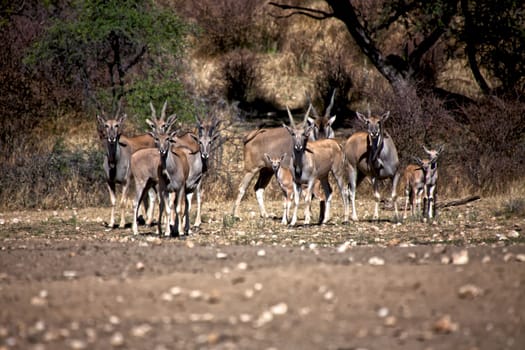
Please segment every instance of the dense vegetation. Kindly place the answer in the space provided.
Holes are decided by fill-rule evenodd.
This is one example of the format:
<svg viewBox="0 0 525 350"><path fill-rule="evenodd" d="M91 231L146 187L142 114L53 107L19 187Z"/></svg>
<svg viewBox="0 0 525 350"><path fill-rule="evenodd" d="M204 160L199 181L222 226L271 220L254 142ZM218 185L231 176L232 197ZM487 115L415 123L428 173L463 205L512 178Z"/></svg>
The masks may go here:
<svg viewBox="0 0 525 350"><path fill-rule="evenodd" d="M404 166L411 155L421 154L421 145L445 144L441 192L453 195L466 191L492 194L522 183L525 166L525 128L523 121L525 82L525 7L521 1L462 0L414 1L312 1L208 0L195 2L154 0L106 1L49 0L7 2L0 6L0 31L4 44L0 54L0 146L4 171L0 188L0 202L6 208L98 205L107 201L101 171L101 151L97 144L94 119L95 113L113 113L119 101L130 118L127 131L134 133L143 128L150 100L159 106L165 99L187 127L191 125L193 111L208 100L210 110L219 99L225 99L235 112L224 116L236 127L246 126L254 119L271 116L280 122L286 104L299 113L305 109L308 95L320 110L326 105L335 87L338 91L333 111L337 114L337 134L345 138L357 127L354 110L391 111L392 116L387 127L395 139Z"/></svg>

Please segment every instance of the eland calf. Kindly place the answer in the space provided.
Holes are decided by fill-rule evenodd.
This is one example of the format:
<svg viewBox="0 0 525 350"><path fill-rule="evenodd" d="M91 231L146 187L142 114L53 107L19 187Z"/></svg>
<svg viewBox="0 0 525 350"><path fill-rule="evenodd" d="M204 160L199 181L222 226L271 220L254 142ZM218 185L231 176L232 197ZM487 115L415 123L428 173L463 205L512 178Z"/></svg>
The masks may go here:
<svg viewBox="0 0 525 350"><path fill-rule="evenodd" d="M286 154L284 154L279 157L270 156L265 152L265 156L272 165L272 168L279 186L283 194L283 210L282 223L287 225L291 206L294 196L294 184L292 171L287 167L282 167ZM317 179L314 184L313 191L313 195L322 202L326 201L326 197L321 187L321 182ZM302 187L305 189L306 185Z"/></svg>
<svg viewBox="0 0 525 350"><path fill-rule="evenodd" d="M346 162L349 190L349 194L352 205L352 221L358 221L355 205L355 200L356 188L366 176L370 177L373 185L375 201L374 219L378 220L379 214L380 194L378 189L379 181L388 178L392 180L392 188L391 197L394 207L396 220L398 218L397 195L397 187L400 175L399 170L399 163L397 151L393 140L389 134L383 129L383 123L390 117L390 111L380 116L372 115L369 109L367 117L360 113L356 112L358 119L364 123L367 127L367 131L356 132L348 138L344 145L344 151Z"/></svg>

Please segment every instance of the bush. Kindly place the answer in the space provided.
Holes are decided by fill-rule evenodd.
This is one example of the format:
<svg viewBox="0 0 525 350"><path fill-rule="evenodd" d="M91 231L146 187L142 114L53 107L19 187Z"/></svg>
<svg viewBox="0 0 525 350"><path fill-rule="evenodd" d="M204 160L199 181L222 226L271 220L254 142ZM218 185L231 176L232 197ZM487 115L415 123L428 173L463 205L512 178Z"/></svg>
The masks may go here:
<svg viewBox="0 0 525 350"><path fill-rule="evenodd" d="M234 101L247 102L254 99L255 93L254 88L255 90L258 73L258 61L256 55L248 50L240 50L229 53L224 59L224 63L220 72L224 82L223 91L220 95L225 96L228 101Z"/></svg>
<svg viewBox="0 0 525 350"><path fill-rule="evenodd" d="M2 209L29 208L48 209L61 208L69 206L76 207L97 206L109 199L104 184L104 176L102 167L103 155L100 151L68 151L59 140L51 152L43 153L27 154L16 159L14 163L6 165L3 170L2 185L0 189L0 203L2 203Z"/></svg>

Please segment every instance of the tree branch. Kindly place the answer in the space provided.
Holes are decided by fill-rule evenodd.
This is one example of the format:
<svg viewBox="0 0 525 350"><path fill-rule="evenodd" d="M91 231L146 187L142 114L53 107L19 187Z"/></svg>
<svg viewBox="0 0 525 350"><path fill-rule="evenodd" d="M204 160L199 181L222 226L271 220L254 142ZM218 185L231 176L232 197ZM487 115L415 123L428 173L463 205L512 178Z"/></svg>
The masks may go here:
<svg viewBox="0 0 525 350"><path fill-rule="evenodd" d="M138 63L145 54L147 51L147 45L144 45L134 58L125 66L123 68L123 72L126 73L134 66Z"/></svg>
<svg viewBox="0 0 525 350"><path fill-rule="evenodd" d="M273 16L279 18L288 18L294 15L303 15L315 19L322 20L334 17L334 13L329 13L324 11L300 6L294 6L285 4L281 4L273 2L269 2L269 6L270 5L277 7L284 10L295 10L291 14L279 16Z"/></svg>
<svg viewBox="0 0 525 350"><path fill-rule="evenodd" d="M464 38L466 45L465 50L469 64L470 68L477 83L480 88L485 95L489 94L491 90L483 76L479 68L476 58L476 48L473 39L476 35L473 31L473 22L470 13L468 9L468 0L461 0L461 7L463 15L465 18L465 33Z"/></svg>

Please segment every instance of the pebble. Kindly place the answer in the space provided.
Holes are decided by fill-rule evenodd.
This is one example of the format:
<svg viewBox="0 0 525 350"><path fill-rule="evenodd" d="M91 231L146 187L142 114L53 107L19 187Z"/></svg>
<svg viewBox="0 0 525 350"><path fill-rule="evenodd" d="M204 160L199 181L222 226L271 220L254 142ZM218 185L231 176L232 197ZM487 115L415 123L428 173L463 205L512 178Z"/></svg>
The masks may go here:
<svg viewBox="0 0 525 350"><path fill-rule="evenodd" d="M479 296L483 294L483 290L480 288L472 284L468 284L461 286L458 291L458 294L460 298L465 299L472 299Z"/></svg>
<svg viewBox="0 0 525 350"><path fill-rule="evenodd" d="M375 256L373 257L371 257L368 261L369 264L372 265L377 266L381 266L385 264L385 260L382 258Z"/></svg>
<svg viewBox="0 0 525 350"><path fill-rule="evenodd" d="M270 310L274 315L283 315L287 313L288 309L287 303L281 302L271 307Z"/></svg>
<svg viewBox="0 0 525 350"><path fill-rule="evenodd" d="M123 333L117 332L111 336L110 343L113 347L120 347L124 345L124 338L122 334Z"/></svg>
<svg viewBox="0 0 525 350"><path fill-rule="evenodd" d="M135 327L131 330L131 334L135 337L141 338L147 335L152 329L152 327L148 324L143 324Z"/></svg>
<svg viewBox="0 0 525 350"><path fill-rule="evenodd" d="M216 258L219 259L225 259L229 256L225 253L223 252L219 252L216 254Z"/></svg>
<svg viewBox="0 0 525 350"><path fill-rule="evenodd" d="M469 261L469 255L467 250L462 250L458 252L452 254L452 263L455 265L464 265L468 263Z"/></svg>
<svg viewBox="0 0 525 350"><path fill-rule="evenodd" d="M449 333L456 332L459 328L459 327L458 323L452 321L451 316L449 315L444 315L434 323L434 327L433 328L435 332L440 333Z"/></svg>

